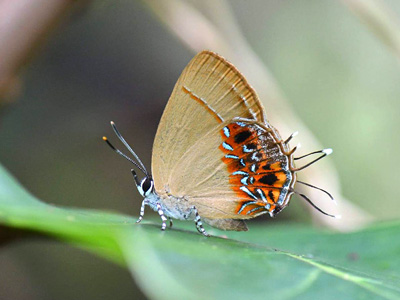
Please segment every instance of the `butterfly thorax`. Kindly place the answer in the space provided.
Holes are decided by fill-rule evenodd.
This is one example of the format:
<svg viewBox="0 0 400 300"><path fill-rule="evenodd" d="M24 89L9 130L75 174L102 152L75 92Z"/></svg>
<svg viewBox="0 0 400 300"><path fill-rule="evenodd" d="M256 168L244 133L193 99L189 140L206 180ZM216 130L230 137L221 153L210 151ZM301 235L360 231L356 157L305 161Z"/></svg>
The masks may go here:
<svg viewBox="0 0 400 300"><path fill-rule="evenodd" d="M158 193L154 190L151 194L146 197L145 200L150 207L155 211L158 211L157 204L161 205L162 210L167 217L183 220L194 219L194 215L191 215L191 210L192 206L189 203L188 199L185 197L179 197L172 195L164 193Z"/></svg>

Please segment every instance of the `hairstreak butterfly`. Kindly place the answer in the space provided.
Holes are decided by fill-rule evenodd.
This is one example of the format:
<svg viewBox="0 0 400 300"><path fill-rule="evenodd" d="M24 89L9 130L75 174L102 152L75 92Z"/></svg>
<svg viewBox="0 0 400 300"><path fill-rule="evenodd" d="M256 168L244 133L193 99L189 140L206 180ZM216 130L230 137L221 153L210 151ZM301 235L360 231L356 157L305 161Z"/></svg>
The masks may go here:
<svg viewBox="0 0 400 300"><path fill-rule="evenodd" d="M172 227L172 218L183 220L194 220L198 231L204 235L208 235L202 225L202 221L214 227L225 230L246 231L247 227L244 221L268 213L272 218L287 206L292 195L296 193L325 215L333 216L322 211L305 195L294 190L296 182L321 191L333 199L329 193L310 184L296 180L296 173L331 153L332 149L325 149L295 158L293 155L297 147L289 148L289 142L296 133L283 140L277 130L267 121L264 109L256 93L239 71L222 57L210 51L202 51L193 58L183 71L176 84L162 116L155 138L152 156L152 174L147 169L116 128L115 124L111 122L114 132L134 157L129 157L113 146L105 137L103 138L112 149L135 165L145 176L140 181L135 171L131 170L139 192L144 198L137 223L142 220L146 204L159 213L162 221L161 229L165 230L168 216ZM295 168L294 161L315 154L321 156L301 167Z"/></svg>

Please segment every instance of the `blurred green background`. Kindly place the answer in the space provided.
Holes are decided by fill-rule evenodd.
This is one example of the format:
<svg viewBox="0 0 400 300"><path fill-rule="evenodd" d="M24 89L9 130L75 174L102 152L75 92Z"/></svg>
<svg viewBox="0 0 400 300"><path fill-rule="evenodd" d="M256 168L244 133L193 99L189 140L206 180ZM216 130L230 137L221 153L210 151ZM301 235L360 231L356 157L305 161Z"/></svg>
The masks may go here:
<svg viewBox="0 0 400 300"><path fill-rule="evenodd" d="M28 190L44 201L57 205L104 209L137 215L141 200L131 177L129 164L112 153L100 138L104 135L115 141L109 122L114 121L146 165L150 167L151 147L160 117L177 78L193 54L154 17L143 2L123 0L111 1L92 1L86 10L77 12L54 33L25 73L23 91L18 100L1 111L0 160ZM396 197L400 191L397 155L400 151L400 143L396 133L400 131L400 75L398 58L339 1L250 1L231 0L231 4L238 23L253 49L270 69L290 103L322 144L335 150L332 159L339 172L344 195L380 220L399 218L400 204ZM11 244L0 250L0 299L140 299L145 298L132 283L131 275L125 270L84 252L56 242L35 240ZM300 221L308 216L299 216L299 209L294 208L283 212L276 221L290 219ZM400 2L385 1L395 14L399 14Z"/></svg>

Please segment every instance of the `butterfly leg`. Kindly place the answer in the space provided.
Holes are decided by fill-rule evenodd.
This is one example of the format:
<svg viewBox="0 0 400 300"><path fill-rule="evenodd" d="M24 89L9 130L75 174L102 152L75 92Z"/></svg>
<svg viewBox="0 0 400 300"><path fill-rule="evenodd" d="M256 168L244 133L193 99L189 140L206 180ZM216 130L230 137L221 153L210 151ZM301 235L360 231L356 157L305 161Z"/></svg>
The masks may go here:
<svg viewBox="0 0 400 300"><path fill-rule="evenodd" d="M136 223L140 223L142 221L144 214L145 206L147 203L147 201L145 200L143 200L141 205L140 214L138 220L137 219Z"/></svg>
<svg viewBox="0 0 400 300"><path fill-rule="evenodd" d="M173 223L172 218L169 218L169 224L170 226L168 227L172 228L173 227Z"/></svg>
<svg viewBox="0 0 400 300"><path fill-rule="evenodd" d="M197 231L203 235L208 237L209 235L204 228L202 223L200 215L199 215L196 207L194 206L193 206L189 215L193 212L195 213L195 219L194 219L196 226Z"/></svg>
<svg viewBox="0 0 400 300"><path fill-rule="evenodd" d="M161 229L163 232L166 228L166 224L167 218L165 216L161 206L158 202L156 205L158 214L160 215L162 221L162 225Z"/></svg>

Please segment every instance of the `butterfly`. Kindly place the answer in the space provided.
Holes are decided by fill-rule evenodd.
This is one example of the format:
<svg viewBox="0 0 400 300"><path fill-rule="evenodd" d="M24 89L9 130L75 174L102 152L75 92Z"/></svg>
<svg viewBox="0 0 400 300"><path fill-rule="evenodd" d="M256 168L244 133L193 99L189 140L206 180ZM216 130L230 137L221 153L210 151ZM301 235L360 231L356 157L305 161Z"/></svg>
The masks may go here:
<svg viewBox="0 0 400 300"><path fill-rule="evenodd" d="M334 200L329 192L304 182L296 180L296 173L333 152L331 149L325 149L295 158L294 153L298 147L290 148L289 142L297 133L290 135L286 140L282 139L279 133L267 120L265 111L256 93L236 67L214 52L202 51L193 58L183 71L174 88L161 118L153 145L151 174L145 167L139 158L122 136L113 122L110 123L116 135L134 157L132 158L113 146L107 138L102 137L114 151L128 160L145 175L139 179L134 169L131 170L139 193L144 197L137 223L143 219L145 206L149 206L158 213L162 221L161 229L166 230L168 217L172 227L172 219L194 220L197 229L202 235L209 236L203 226L203 222L213 227L224 230L247 231L247 226L245 221L268 213L272 218L287 206L293 194L298 194L315 208L326 215L336 217L321 210L305 195L296 191L295 186L296 182L321 191ZM295 168L294 161L315 154L321 155L302 167Z"/></svg>

